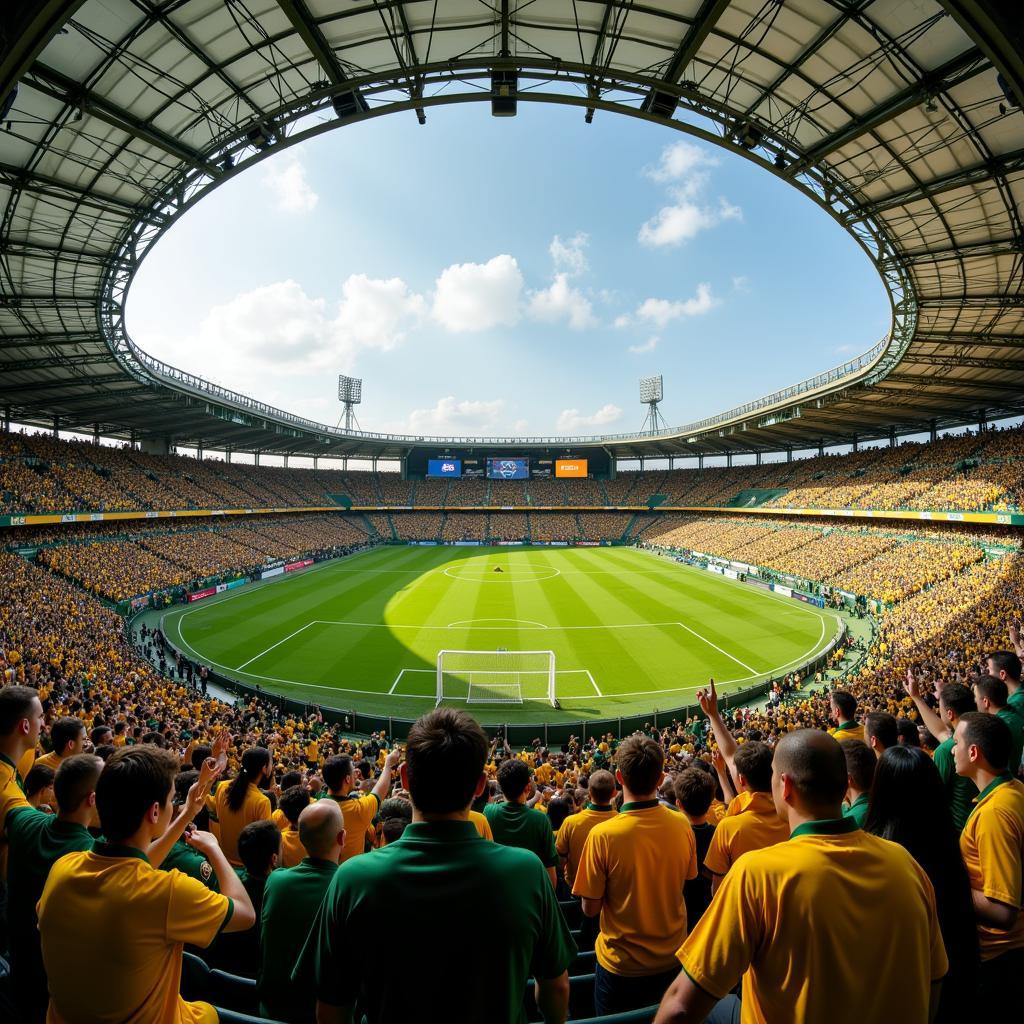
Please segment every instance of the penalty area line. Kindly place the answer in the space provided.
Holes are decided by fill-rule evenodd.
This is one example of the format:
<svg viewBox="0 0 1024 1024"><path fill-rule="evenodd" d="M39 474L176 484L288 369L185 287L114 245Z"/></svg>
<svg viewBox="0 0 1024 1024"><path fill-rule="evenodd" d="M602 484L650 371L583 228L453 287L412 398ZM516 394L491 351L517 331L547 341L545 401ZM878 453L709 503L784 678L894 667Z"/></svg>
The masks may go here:
<svg viewBox="0 0 1024 1024"><path fill-rule="evenodd" d="M237 667L234 671L241 671L249 665L258 660L268 653L296 636L315 624L315 620L307 623L281 640L267 648Z"/></svg>
<svg viewBox="0 0 1024 1024"><path fill-rule="evenodd" d="M745 669L753 675L759 675L754 669L726 651L693 629L681 622L677 622L676 624L696 637L703 642Z"/></svg>

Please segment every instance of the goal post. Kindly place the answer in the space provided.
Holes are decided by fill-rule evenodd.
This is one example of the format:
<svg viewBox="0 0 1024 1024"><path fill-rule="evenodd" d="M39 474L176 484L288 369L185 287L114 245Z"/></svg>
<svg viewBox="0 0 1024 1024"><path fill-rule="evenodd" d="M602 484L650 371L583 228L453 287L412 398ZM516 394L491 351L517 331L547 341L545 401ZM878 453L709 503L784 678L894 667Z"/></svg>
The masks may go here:
<svg viewBox="0 0 1024 1024"><path fill-rule="evenodd" d="M524 700L545 700L557 708L555 655L553 651L514 651L500 650L442 650L438 652L436 667L436 706L447 700L481 704L522 704Z"/></svg>

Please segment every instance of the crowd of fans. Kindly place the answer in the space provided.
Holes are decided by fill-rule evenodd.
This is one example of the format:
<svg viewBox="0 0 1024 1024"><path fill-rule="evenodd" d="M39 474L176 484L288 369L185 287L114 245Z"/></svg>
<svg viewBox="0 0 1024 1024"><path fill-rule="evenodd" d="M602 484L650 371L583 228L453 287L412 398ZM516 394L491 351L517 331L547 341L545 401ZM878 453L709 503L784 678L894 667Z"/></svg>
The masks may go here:
<svg viewBox="0 0 1024 1024"><path fill-rule="evenodd" d="M668 505L692 507L728 506L746 492L759 493L767 507L902 510L1017 510L1024 494L1024 458L1020 454L1024 427L947 436L930 443L915 442L784 462L669 470L620 471L614 480L537 478L525 481L501 481L475 477L456 480L404 480L398 473L340 469L296 469L144 453L129 447L118 448L55 439L43 434L7 433L0 440L0 499L5 511L16 513L174 509L325 506L343 497L360 506L564 506L645 505L652 495L663 494Z"/></svg>

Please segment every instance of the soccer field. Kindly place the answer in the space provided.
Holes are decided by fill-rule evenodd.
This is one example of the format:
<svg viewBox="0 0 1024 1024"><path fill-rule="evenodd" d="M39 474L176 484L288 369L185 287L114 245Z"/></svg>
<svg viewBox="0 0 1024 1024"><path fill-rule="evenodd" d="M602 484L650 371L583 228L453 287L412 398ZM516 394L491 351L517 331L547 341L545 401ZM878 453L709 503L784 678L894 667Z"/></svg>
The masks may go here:
<svg viewBox="0 0 1024 1024"><path fill-rule="evenodd" d="M230 677L312 703L400 717L415 717L435 704L437 655L440 650L554 651L559 711L547 703L547 676L535 657L524 675L499 677L516 680L523 699L522 705L475 703L489 692L481 686L469 693L464 675L445 680L452 704L467 704L484 722L564 721L647 713L692 703L695 690L714 677L726 695L806 663L829 644L839 627L834 614L631 548L533 548L383 547L176 609L164 615L164 629L172 644ZM503 671L518 667L507 654Z"/></svg>

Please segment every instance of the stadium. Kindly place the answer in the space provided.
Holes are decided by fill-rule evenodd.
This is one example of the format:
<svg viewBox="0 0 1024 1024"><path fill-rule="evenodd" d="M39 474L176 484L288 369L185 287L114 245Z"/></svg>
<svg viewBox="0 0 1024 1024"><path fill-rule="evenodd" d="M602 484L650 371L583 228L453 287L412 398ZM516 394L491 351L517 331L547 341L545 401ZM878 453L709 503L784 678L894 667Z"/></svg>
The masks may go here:
<svg viewBox="0 0 1024 1024"><path fill-rule="evenodd" d="M990 0L441 0L12 0L0 17L0 866L0 1017L21 1022L524 1021L985 1020L1016 1005L1011 988L1024 965L1024 690L1022 684L1024 473L1024 30L1014 4ZM336 427L249 394L245 347L217 381L159 358L128 331L128 300L160 253L219 198L329 137L349 138L393 114L419 128L458 110L509 132L542 106L599 131L618 121L703 145L781 187L851 243L883 289L887 329L827 370L816 348L801 381L687 423L666 423L662 376L640 375L641 430L619 433L572 408L549 433L431 431L412 415L403 433L361 429L362 378L317 366L341 406ZM598 326L564 262L548 293L530 292L536 332L559 294L585 334ZM673 178L692 231L740 217L726 198L702 210ZM554 393L558 354L523 342L523 372ZM263 394L277 394L298 349L278 344ZM466 221L480 221L454 171L446 196ZM387 157L353 144L353 157L386 182ZM415 356L389 387L415 403ZM423 296L405 291L408 314L427 318ZM691 309L720 303L701 284ZM621 373L595 341L592 362ZM737 336L734 369L753 358ZM525 189L540 194L548 166Z"/></svg>

